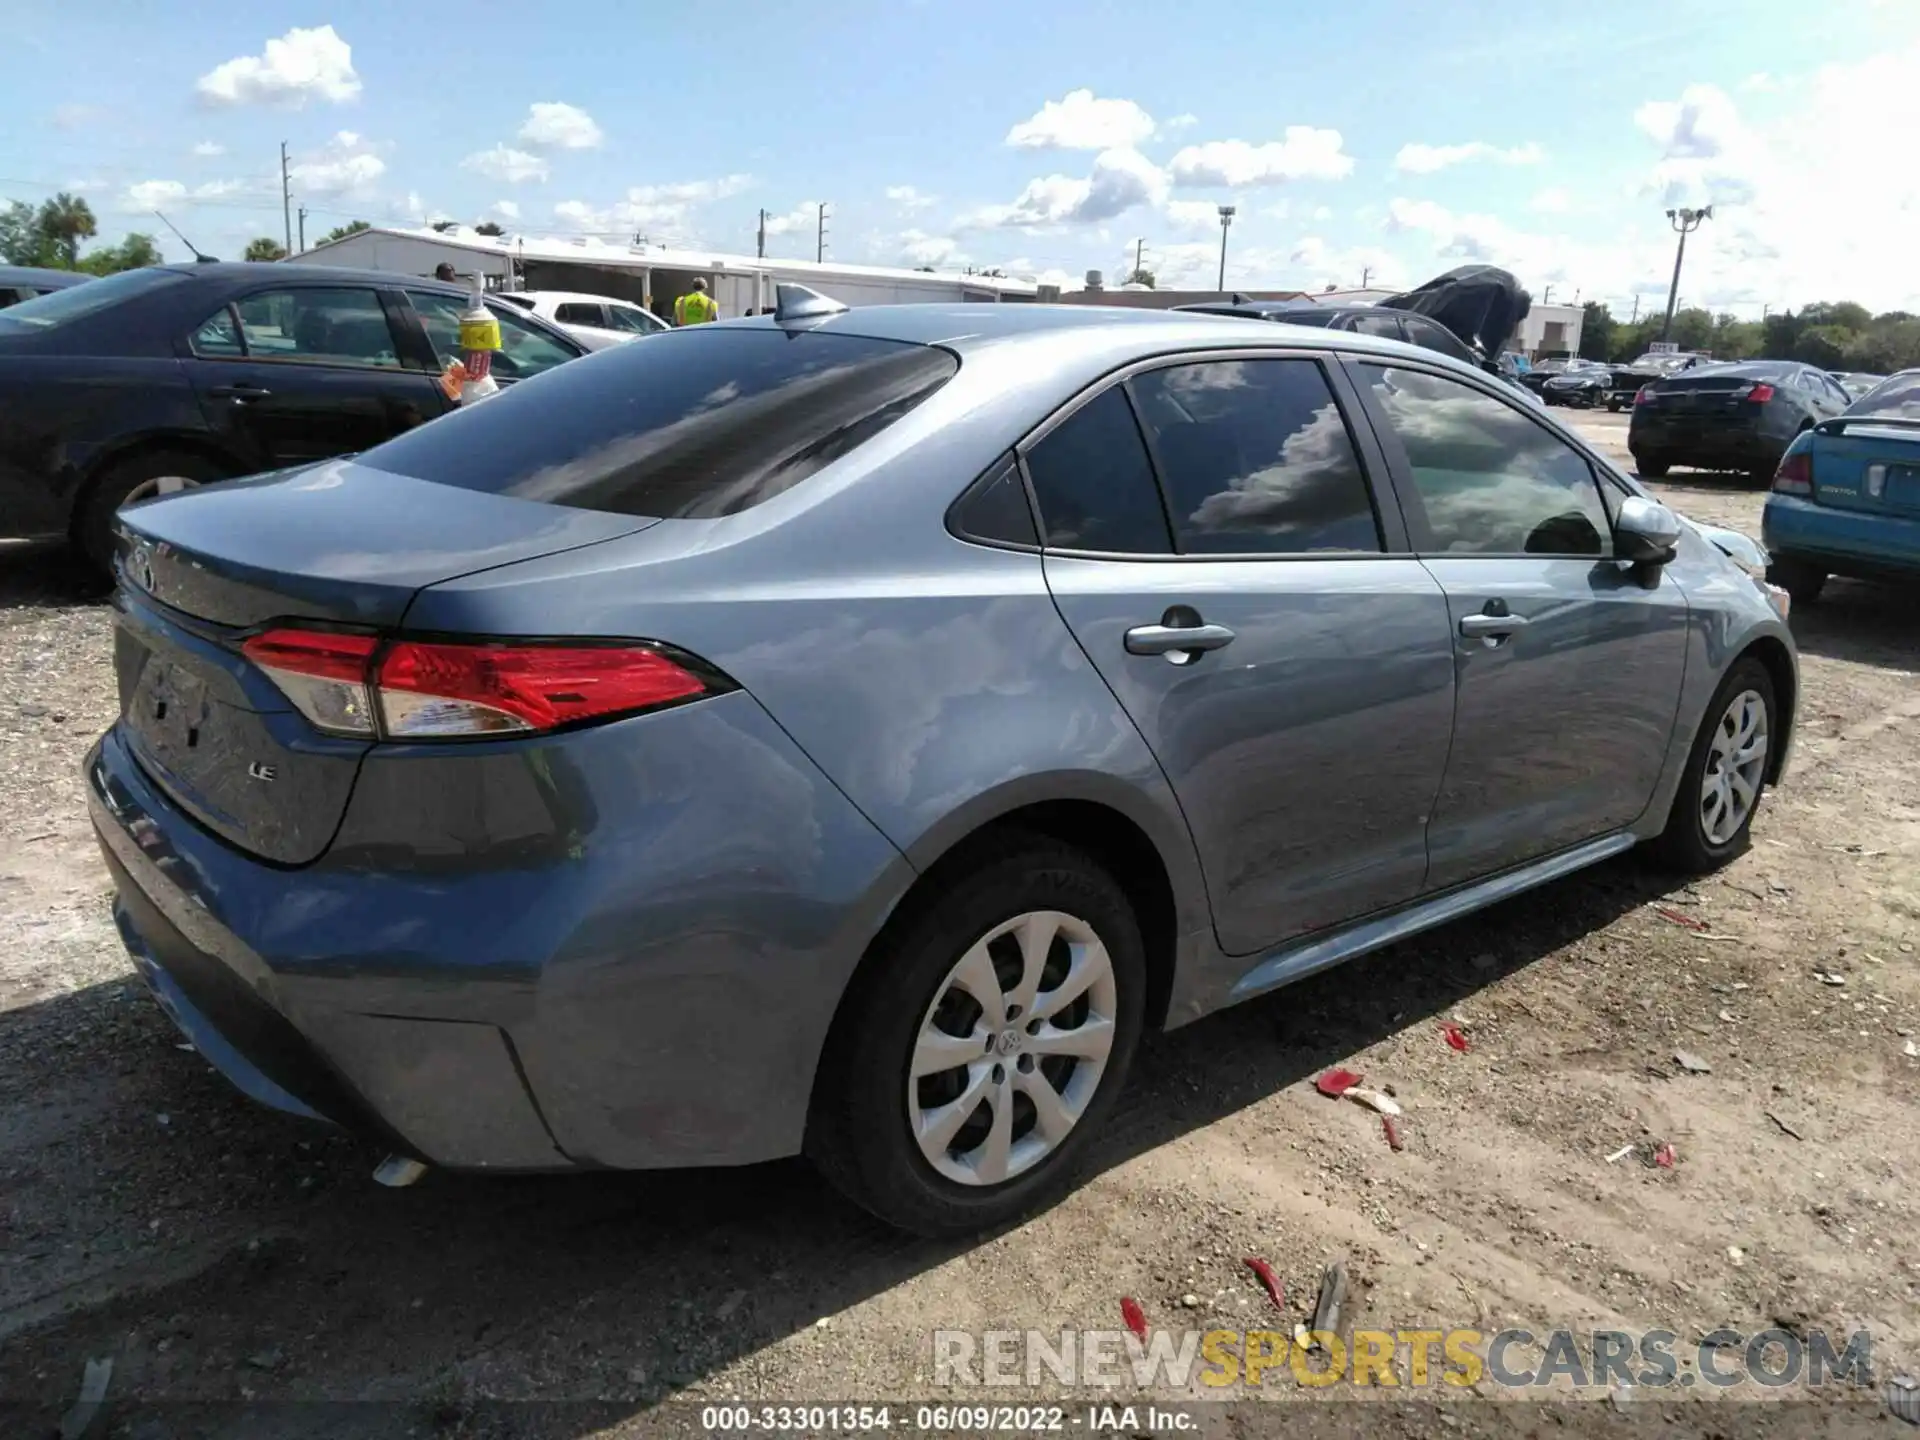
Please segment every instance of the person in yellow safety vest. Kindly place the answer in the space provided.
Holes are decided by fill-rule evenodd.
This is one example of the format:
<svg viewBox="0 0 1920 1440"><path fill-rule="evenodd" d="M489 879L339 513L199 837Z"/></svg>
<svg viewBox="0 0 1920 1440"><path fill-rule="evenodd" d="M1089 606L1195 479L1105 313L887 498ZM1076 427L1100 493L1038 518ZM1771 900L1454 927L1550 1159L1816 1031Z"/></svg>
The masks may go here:
<svg viewBox="0 0 1920 1440"><path fill-rule="evenodd" d="M681 296L675 301L675 324L681 326L711 322L718 319L718 306L708 295L706 282L702 279L695 278L691 292Z"/></svg>

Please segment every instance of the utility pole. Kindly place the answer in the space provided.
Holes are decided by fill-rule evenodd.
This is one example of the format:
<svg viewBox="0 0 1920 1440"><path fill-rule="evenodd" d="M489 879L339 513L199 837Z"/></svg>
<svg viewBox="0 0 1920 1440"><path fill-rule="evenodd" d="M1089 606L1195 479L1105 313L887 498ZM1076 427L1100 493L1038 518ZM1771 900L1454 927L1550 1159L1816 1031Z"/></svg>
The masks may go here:
<svg viewBox="0 0 1920 1440"><path fill-rule="evenodd" d="M308 212L304 205L298 208L298 229L299 249L297 253L304 254L306 248L304 237L304 227Z"/></svg>
<svg viewBox="0 0 1920 1440"><path fill-rule="evenodd" d="M1224 294L1224 283L1228 230L1236 211L1236 206L1222 204L1218 208L1222 234L1217 289Z"/></svg>
<svg viewBox="0 0 1920 1440"><path fill-rule="evenodd" d="M1630 319L1630 325L1637 324L1637 319L1638 309L1641 297L1636 293L1632 296L1633 300L1632 313Z"/></svg>
<svg viewBox="0 0 1920 1440"><path fill-rule="evenodd" d="M816 256L816 262L823 262L826 243L828 210L827 204L821 203L818 208Z"/></svg>
<svg viewBox="0 0 1920 1440"><path fill-rule="evenodd" d="M280 146L283 196L283 223L285 231L285 247L291 253L293 245L290 193L290 177L287 144L283 141Z"/></svg>
<svg viewBox="0 0 1920 1440"><path fill-rule="evenodd" d="M1550 283L1545 286L1542 299L1543 304L1551 304L1551 292L1554 286Z"/></svg>
<svg viewBox="0 0 1920 1440"><path fill-rule="evenodd" d="M1712 216L1712 205L1699 209L1678 208L1666 212L1671 225L1680 236L1677 251L1661 338L1664 343L1669 337L1677 304L1679 284L1687 235L1698 228L1702 222Z"/></svg>
<svg viewBox="0 0 1920 1440"><path fill-rule="evenodd" d="M764 259L765 253L767 211L762 207L759 212L757 239L757 257Z"/></svg>
<svg viewBox="0 0 1920 1440"><path fill-rule="evenodd" d="M1363 290L1367 289L1371 273L1371 267L1363 267L1362 283L1360 288Z"/></svg>
<svg viewBox="0 0 1920 1440"><path fill-rule="evenodd" d="M1144 237L1138 237L1136 241L1136 258L1133 277L1129 277L1130 281L1138 277L1144 268Z"/></svg>

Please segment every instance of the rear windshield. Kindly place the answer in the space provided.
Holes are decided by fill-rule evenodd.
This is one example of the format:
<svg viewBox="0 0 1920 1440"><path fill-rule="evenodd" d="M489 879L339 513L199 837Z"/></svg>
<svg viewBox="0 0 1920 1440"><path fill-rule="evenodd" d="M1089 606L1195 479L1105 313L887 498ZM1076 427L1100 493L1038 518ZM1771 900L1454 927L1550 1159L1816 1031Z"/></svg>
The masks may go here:
<svg viewBox="0 0 1920 1440"><path fill-rule="evenodd" d="M1854 402L1847 412L1848 416L1883 416L1891 418L1920 420L1920 370L1892 376Z"/></svg>
<svg viewBox="0 0 1920 1440"><path fill-rule="evenodd" d="M145 268L126 271L41 295L8 308L0 318L0 325L9 323L40 329L50 328L97 312L131 297L188 278L181 272L167 269Z"/></svg>
<svg viewBox="0 0 1920 1440"><path fill-rule="evenodd" d="M577 361L375 448L360 456L361 463L392 473L473 490L591 510L669 518L713 518L746 510L796 484L873 437L930 395L958 371L958 359L943 349L859 337L727 326L686 329Z"/></svg>

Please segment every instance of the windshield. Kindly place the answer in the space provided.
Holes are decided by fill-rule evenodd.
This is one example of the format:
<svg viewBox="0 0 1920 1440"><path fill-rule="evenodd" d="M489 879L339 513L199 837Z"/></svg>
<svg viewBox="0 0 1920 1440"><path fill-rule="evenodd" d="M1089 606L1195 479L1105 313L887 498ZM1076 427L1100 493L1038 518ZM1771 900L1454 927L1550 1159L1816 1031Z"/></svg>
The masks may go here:
<svg viewBox="0 0 1920 1440"><path fill-rule="evenodd" d="M1858 399L1846 412L1849 417L1872 416L1920 421L1920 369L1892 376Z"/></svg>
<svg viewBox="0 0 1920 1440"><path fill-rule="evenodd" d="M146 268L132 270L45 294L8 308L0 317L0 325L11 324L38 329L51 328L97 312L135 296L188 278L181 272L168 269Z"/></svg>

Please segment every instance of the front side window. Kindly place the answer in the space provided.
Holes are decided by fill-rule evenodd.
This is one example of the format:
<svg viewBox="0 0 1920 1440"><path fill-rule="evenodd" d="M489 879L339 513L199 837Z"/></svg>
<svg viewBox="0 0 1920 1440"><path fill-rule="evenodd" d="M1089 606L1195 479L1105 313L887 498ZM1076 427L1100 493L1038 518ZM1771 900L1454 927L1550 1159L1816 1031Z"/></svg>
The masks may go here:
<svg viewBox="0 0 1920 1440"><path fill-rule="evenodd" d="M570 302L557 305L554 317L558 323L579 325L591 327L602 327L606 323L601 305L577 302Z"/></svg>
<svg viewBox="0 0 1920 1440"><path fill-rule="evenodd" d="M1158 463L1177 548L1184 553L1253 553L1379 552L1382 546L1370 494L1349 432L1321 366L1311 359L1205 361L1146 372L1130 382Z"/></svg>
<svg viewBox="0 0 1920 1440"><path fill-rule="evenodd" d="M579 354L532 325L515 311L496 304L489 304L489 310L499 322L503 349L492 358L492 372L496 380L511 381L541 373L574 358ZM459 318L470 302L466 299L427 291L408 291L408 296L420 318L442 367L459 358Z"/></svg>
<svg viewBox="0 0 1920 1440"><path fill-rule="evenodd" d="M608 305L607 310L613 328L640 334L652 334L666 328L663 322L638 308L618 305Z"/></svg>
<svg viewBox="0 0 1920 1440"><path fill-rule="evenodd" d="M667 518L710 518L737 513L776 496L864 444L921 403L956 373L959 361L945 349L849 336L693 327L646 345L619 345L534 386L518 387L363 453L360 462L373 468L470 490L599 511Z"/></svg>
<svg viewBox="0 0 1920 1440"><path fill-rule="evenodd" d="M1172 549L1153 469L1125 392L1116 385L1093 398L1032 447L1025 460L1044 526L1046 543L1055 547L1117 553L1166 554Z"/></svg>
<svg viewBox="0 0 1920 1440"><path fill-rule="evenodd" d="M249 358L391 368L400 367L398 348L377 293L371 289L326 287L265 291L236 302L241 334Z"/></svg>
<svg viewBox="0 0 1920 1440"><path fill-rule="evenodd" d="M1457 336L1436 322L1418 315L1407 315L1402 318L1408 340L1412 343L1470 364L1478 364L1474 355Z"/></svg>
<svg viewBox="0 0 1920 1440"><path fill-rule="evenodd" d="M1610 526L1591 469L1584 457L1522 412L1467 384L1419 371L1371 365L1363 367L1372 398L1405 452L1413 485L1426 518L1428 537L1422 548L1441 553L1604 557L1611 554Z"/></svg>

